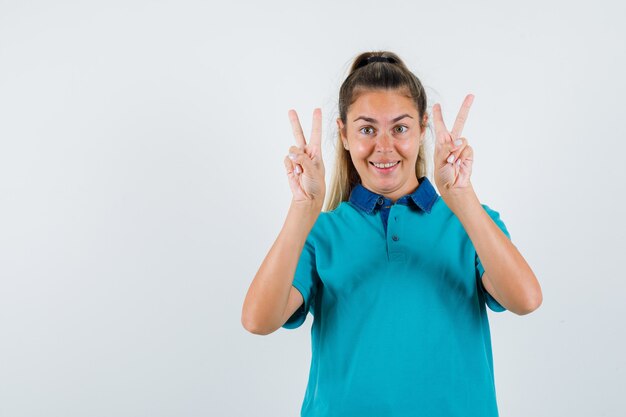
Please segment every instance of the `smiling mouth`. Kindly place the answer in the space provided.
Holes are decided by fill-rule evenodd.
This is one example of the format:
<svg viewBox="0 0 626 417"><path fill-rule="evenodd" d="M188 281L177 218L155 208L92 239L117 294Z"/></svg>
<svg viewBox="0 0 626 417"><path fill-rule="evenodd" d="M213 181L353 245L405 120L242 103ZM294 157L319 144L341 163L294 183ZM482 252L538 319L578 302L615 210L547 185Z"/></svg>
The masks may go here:
<svg viewBox="0 0 626 417"><path fill-rule="evenodd" d="M377 163L370 161L370 165L371 164L377 168L382 169L388 169L393 167L400 163L400 161L385 163Z"/></svg>

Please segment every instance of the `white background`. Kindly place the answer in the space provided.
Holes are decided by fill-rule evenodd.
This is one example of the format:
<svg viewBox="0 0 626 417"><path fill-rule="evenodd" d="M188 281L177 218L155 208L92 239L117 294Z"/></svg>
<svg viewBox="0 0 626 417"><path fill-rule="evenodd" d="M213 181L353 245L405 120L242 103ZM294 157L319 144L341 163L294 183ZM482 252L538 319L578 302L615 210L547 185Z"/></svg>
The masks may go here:
<svg viewBox="0 0 626 417"><path fill-rule="evenodd" d="M626 61L624 7L617 1L429 2L371 1L261 2L145 1L91 2L0 1L0 417L147 416L299 416L309 371L311 315L302 327L262 336L247 333L240 323L242 305L249 284L282 225L291 197L282 161L293 141L286 111L296 108L308 135L313 107L323 107L326 166L329 179L334 148L338 89L353 58L361 51L385 49L398 53L425 85L431 106L440 101L449 127L467 93L476 95L464 133L476 153L472 181L481 202L500 212L513 240L540 280L545 301L538 311L526 316L490 312L497 394L501 416L618 416L624 413L624 289L624 109Z"/></svg>

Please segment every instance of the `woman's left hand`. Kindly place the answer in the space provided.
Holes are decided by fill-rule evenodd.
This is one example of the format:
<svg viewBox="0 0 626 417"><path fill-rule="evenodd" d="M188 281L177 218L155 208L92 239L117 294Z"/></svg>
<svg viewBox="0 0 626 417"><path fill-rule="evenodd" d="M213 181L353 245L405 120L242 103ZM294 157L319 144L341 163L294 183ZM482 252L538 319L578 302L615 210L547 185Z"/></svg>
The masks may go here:
<svg viewBox="0 0 626 417"><path fill-rule="evenodd" d="M444 123L441 112L441 107L437 102L432 109L436 140L434 156L435 165L434 172L435 183L442 196L449 193L461 193L472 188L470 181L473 159L473 150L467 143L467 139L460 136L474 98L473 94L468 94L465 99L458 114L451 132L448 131Z"/></svg>

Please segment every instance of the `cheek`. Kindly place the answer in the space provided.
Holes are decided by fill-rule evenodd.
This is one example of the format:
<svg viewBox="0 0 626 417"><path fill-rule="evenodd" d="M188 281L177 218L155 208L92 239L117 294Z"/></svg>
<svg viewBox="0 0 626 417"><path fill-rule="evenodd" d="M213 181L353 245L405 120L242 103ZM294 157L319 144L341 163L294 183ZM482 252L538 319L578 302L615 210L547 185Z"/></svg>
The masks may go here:
<svg viewBox="0 0 626 417"><path fill-rule="evenodd" d="M353 141L350 147L351 153L354 157L359 158L363 158L368 156L373 152L374 147L372 142L364 141Z"/></svg>
<svg viewBox="0 0 626 417"><path fill-rule="evenodd" d="M419 145L420 145L419 141L415 140L410 140L412 141L408 141L398 142L396 148L398 151L407 156L410 156L414 154L416 155L419 151Z"/></svg>

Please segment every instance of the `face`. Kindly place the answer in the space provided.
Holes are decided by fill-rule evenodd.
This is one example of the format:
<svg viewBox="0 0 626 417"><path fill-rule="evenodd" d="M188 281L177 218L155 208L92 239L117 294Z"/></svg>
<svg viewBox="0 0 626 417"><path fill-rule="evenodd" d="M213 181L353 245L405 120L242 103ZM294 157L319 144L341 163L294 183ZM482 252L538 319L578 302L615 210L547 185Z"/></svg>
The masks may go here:
<svg viewBox="0 0 626 417"><path fill-rule="evenodd" d="M353 163L360 177L363 186L371 191L389 198L394 202L399 198L414 191L418 185L415 167L420 145L426 131L420 128L418 111L412 99L395 90L372 90L360 94L357 99L348 109L346 125L342 123L341 118L337 120L338 126L344 146L348 148Z"/></svg>

